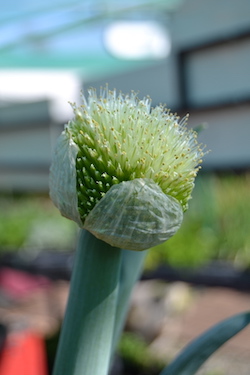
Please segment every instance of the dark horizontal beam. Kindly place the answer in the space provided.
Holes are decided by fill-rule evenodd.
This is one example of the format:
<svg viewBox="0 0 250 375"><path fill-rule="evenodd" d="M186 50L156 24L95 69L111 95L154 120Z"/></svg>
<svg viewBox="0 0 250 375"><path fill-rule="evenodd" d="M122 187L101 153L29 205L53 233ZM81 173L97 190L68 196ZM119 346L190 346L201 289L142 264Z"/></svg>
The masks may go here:
<svg viewBox="0 0 250 375"><path fill-rule="evenodd" d="M142 281L156 279L171 282L182 281L196 286L219 287L223 287L245 291L250 291L250 270L238 270L232 264L220 262L215 262L210 264L193 269L186 267L172 267L167 265L163 265L151 272L147 271L144 272L141 278ZM1 251L0 263L2 267L11 267L15 269L23 270L35 274L41 274L54 279L62 279L69 280L71 276L71 272L74 260L74 252L62 252L50 250L46 250L41 252L35 257L28 261L27 258L22 258L20 254L10 253L4 253Z"/></svg>
<svg viewBox="0 0 250 375"><path fill-rule="evenodd" d="M161 266L155 270L151 272L145 272L142 277L142 280L157 279L167 281L169 282L180 281L195 285L211 287L224 287L241 290L250 291L250 270L242 271L237 269L232 265L227 263L219 262L213 262L209 264L202 267L192 269L192 268L185 267L175 268L167 265Z"/></svg>

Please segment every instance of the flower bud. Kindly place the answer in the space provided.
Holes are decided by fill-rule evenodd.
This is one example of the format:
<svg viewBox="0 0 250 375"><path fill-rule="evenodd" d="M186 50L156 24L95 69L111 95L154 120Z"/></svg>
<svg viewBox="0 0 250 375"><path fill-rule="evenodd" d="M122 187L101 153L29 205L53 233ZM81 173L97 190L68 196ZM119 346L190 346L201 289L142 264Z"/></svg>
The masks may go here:
<svg viewBox="0 0 250 375"><path fill-rule="evenodd" d="M83 104L79 107L73 106L75 116L66 126L58 141L50 170L50 196L63 215L77 222L79 226L85 228L111 245L134 250L142 250L163 242L174 234L181 225L183 213L187 208L203 152L197 141L195 132L186 128L187 117L180 121L178 117L172 114L162 106L151 108L150 98L139 100L134 93L124 96L106 88L97 96L95 90L90 90L88 98L83 97Z"/></svg>

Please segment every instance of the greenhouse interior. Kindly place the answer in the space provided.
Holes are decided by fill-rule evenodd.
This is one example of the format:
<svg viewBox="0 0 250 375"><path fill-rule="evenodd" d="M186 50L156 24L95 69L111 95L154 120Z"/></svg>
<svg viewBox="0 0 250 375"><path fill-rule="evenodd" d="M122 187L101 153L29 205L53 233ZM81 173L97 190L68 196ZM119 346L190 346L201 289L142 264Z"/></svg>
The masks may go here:
<svg viewBox="0 0 250 375"><path fill-rule="evenodd" d="M250 84L250 2L246 0L130 0L119 2L113 0L29 1L12 0L1 5L0 66L0 375L193 375L249 375L250 312ZM152 181L165 197L171 196L181 212L181 222L170 223L172 236L153 242L155 223L147 222L148 192L139 194L139 199L146 199L145 207L135 208L135 197L111 197L110 192L135 180ZM151 240L141 249L123 246L127 226L132 233L131 241L135 241L137 223L145 241L148 234ZM111 293L98 304L94 295L104 295L108 276L118 274L116 304L110 300ZM106 242L104 231L110 225L119 226L121 216L127 214L118 242ZM112 254L117 247L121 256L119 266L109 272L104 257L109 248ZM96 212L102 224L98 234L87 225L90 215L106 198L106 206ZM97 245L103 247L100 260L91 255ZM84 254L85 261L79 265L78 252ZM143 225L133 221L138 213ZM114 201L119 206L115 213ZM174 221L173 212L168 216Z"/></svg>

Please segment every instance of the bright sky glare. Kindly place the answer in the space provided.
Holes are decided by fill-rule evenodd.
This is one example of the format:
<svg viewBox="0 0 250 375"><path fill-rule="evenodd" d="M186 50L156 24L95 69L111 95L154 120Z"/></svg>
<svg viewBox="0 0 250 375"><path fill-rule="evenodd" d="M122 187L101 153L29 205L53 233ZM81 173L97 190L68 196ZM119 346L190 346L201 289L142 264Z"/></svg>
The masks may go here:
<svg viewBox="0 0 250 375"><path fill-rule="evenodd" d="M110 24L104 32L104 39L107 50L117 58L130 59L157 59L166 58L170 52L171 46L170 38L166 29L158 23L154 21L118 21Z"/></svg>

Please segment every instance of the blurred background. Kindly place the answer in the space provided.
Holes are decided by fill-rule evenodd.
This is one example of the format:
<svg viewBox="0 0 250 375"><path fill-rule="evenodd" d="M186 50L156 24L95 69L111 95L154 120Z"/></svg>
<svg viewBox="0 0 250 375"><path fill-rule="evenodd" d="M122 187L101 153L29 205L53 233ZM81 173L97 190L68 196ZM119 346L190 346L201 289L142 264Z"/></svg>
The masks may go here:
<svg viewBox="0 0 250 375"><path fill-rule="evenodd" d="M206 156L182 227L176 235L166 243L148 252L141 288L149 285L146 295L155 301L155 294L150 294L153 288L162 304L155 306L155 313L169 318L168 322L182 311L190 311L190 305L184 301L197 301L197 292L203 299L206 292L210 295L210 288L217 285L217 301L239 289L243 305L249 308L250 270L250 148L250 2L246 0L130 0L118 2L113 0L51 1L10 0L1 4L0 21L0 262L0 323L11 331L25 327L45 338L50 371L53 361L53 352L64 309L78 229L75 224L61 217L50 201L48 191L49 168L56 139L72 115L71 103L80 103L80 92L92 87L97 89L108 84L109 88L128 93L134 89L140 98L150 95L153 106L163 103L180 116L190 113L189 127L200 129L199 140L211 151ZM121 353L136 366L145 361L145 351L156 339L162 328L142 319L156 329L154 333L142 332L134 322L135 314L127 324L130 335L124 337ZM178 320L174 338L167 346L171 356L195 331L178 341L185 329ZM140 373L154 374L151 361ZM151 280L164 281L159 288L152 287ZM162 366L162 357L158 358L153 366ZM138 286L140 300L145 292ZM171 308L165 309L165 298ZM132 366L127 374L133 374ZM162 350L156 345L158 354Z"/></svg>

